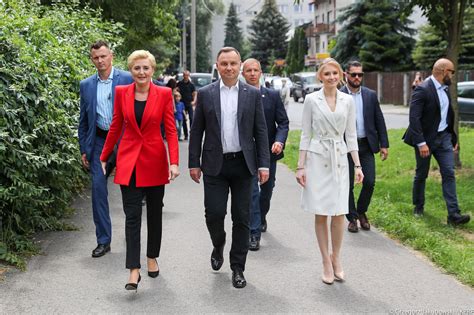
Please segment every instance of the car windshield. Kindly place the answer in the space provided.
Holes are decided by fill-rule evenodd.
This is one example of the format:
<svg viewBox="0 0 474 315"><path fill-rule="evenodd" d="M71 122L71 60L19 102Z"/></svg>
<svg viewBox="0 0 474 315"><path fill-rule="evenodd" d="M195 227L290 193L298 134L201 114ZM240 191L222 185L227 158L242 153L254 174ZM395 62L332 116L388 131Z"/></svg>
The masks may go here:
<svg viewBox="0 0 474 315"><path fill-rule="evenodd" d="M310 84L316 84L316 76L306 76L308 77L304 77L303 80L305 83Z"/></svg>
<svg viewBox="0 0 474 315"><path fill-rule="evenodd" d="M211 83L211 82L212 77L210 73L209 75L195 75L197 76L191 75L191 80L194 85L195 85L196 89L199 89Z"/></svg>

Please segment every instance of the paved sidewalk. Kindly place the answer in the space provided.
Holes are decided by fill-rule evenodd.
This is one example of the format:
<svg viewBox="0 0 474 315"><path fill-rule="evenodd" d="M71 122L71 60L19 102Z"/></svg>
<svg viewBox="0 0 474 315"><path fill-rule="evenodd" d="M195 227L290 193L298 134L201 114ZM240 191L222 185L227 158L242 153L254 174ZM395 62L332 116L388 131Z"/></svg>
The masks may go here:
<svg viewBox="0 0 474 315"><path fill-rule="evenodd" d="M110 197L113 227L112 252L96 260L90 257L95 241L89 194L79 197L73 205L78 211L72 220L81 230L70 232L52 232L39 235L44 253L30 259L27 272L9 271L0 286L0 314L34 313L221 313L227 312L240 313L386 313L399 310L440 311L474 311L474 290L460 284L452 277L444 274L424 259L375 230L353 234L346 233L343 248L343 260L347 281L329 286L320 281L321 265L313 228L313 217L299 209L300 190L291 171L282 164L278 166L276 187L268 220L268 232L263 234L261 251L249 253L245 275L248 282L247 287L239 290L232 287L228 256L230 245L230 215L227 219L228 238L224 265L220 272L212 272L209 261L212 246L205 225L203 206L203 186L192 182L186 169L187 153L187 142L181 144L181 176L166 188L162 252L159 261L161 272L157 279L148 278L144 268L138 293L128 292L123 288L129 276L125 266L124 219L119 188L110 182ZM145 266L146 230L142 228L142 262Z"/></svg>

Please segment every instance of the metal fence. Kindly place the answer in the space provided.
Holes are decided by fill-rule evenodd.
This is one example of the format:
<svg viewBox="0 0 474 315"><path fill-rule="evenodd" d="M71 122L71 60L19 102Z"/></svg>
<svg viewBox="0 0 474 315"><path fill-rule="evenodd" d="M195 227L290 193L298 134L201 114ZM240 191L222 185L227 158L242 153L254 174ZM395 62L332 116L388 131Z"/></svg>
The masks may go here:
<svg viewBox="0 0 474 315"><path fill-rule="evenodd" d="M404 105L408 107L412 89L411 85L415 77L416 71L411 71L409 72L377 72L365 73L364 80L364 85L376 91L379 98L380 103L385 104ZM474 81L474 70L460 70L457 75L458 77L458 82L469 81ZM432 73L429 71L420 71L422 78L426 78Z"/></svg>

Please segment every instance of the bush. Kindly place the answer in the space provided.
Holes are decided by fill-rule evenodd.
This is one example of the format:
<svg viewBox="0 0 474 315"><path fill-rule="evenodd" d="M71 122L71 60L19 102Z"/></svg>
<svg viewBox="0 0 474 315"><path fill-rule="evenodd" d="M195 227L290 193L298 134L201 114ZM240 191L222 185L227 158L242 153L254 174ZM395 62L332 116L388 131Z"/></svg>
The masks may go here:
<svg viewBox="0 0 474 315"><path fill-rule="evenodd" d="M20 267L24 267L24 255L37 250L31 240L32 234L37 231L62 229L66 226L59 220L70 211L68 205L77 191L82 188L87 176L81 169L80 155L77 137L77 128L79 109L79 81L94 71L88 58L90 43L101 38L117 43L122 29L121 25L104 22L100 19L100 12L95 12L88 8L79 8L75 5L42 6L26 0L0 1L0 210L0 259Z"/></svg>

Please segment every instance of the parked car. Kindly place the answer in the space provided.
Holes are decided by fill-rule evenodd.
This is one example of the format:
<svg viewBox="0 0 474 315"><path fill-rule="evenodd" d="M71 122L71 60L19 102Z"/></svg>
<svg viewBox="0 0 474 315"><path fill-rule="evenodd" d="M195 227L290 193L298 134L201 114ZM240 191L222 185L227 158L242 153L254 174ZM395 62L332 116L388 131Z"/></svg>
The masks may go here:
<svg viewBox="0 0 474 315"><path fill-rule="evenodd" d="M316 72L301 72L292 75L291 78L293 84L292 93L293 98L295 102L298 102L299 98L302 97L304 101L306 95L316 91L322 88L322 84L317 80L316 76Z"/></svg>
<svg viewBox="0 0 474 315"><path fill-rule="evenodd" d="M464 82L459 82L457 86L458 88L458 97L459 119L460 121L465 123L474 124L474 81L468 81Z"/></svg>
<svg viewBox="0 0 474 315"><path fill-rule="evenodd" d="M210 73L190 73L190 79L191 81L194 85L197 91L198 90L204 86L210 84L212 80L212 74ZM178 73L176 76L176 80L180 82L183 78L183 73Z"/></svg>

